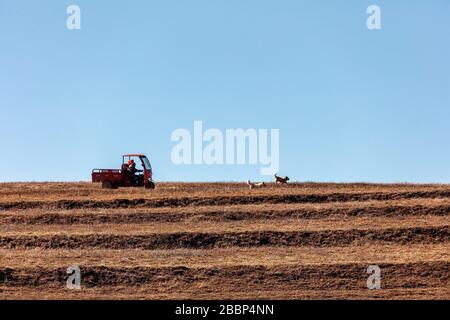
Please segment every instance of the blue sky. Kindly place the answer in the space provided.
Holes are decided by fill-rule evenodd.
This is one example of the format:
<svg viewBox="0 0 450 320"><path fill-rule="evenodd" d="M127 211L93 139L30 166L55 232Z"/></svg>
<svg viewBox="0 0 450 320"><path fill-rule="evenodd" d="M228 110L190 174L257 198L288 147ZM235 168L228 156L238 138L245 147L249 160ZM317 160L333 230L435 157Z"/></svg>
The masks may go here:
<svg viewBox="0 0 450 320"><path fill-rule="evenodd" d="M145 152L153 163L155 180L180 181L234 181L267 179L259 176L259 165L212 166L202 165L173 165L170 156L172 147L171 134L177 128L193 129L193 120L202 120L205 128L249 128L280 129L280 173L300 181L450 182L450 119L450 2L444 0L348 1L251 0L131 1L127 2L75 0L0 0L0 109L2 117L0 129L0 181L70 181L89 180L92 167L119 167L122 153ZM369 31L366 27L366 9L371 3L381 7L382 31ZM81 7L81 30L68 30L66 9L71 3Z"/></svg>

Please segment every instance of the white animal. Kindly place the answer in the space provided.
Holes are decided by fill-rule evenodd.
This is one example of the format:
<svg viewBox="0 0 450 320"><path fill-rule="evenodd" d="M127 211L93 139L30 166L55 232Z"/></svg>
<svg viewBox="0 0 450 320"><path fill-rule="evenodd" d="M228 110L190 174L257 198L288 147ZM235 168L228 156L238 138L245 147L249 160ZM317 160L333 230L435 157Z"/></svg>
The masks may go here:
<svg viewBox="0 0 450 320"><path fill-rule="evenodd" d="M251 190L255 188L261 188L266 186L265 182L254 183L249 180L247 180L247 185L249 185L249 189Z"/></svg>

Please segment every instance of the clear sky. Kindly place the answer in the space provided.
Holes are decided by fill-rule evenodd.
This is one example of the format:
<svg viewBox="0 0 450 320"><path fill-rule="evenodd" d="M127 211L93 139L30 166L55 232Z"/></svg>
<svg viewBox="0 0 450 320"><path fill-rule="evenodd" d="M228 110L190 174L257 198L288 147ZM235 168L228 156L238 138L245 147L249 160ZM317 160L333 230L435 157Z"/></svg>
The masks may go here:
<svg viewBox="0 0 450 320"><path fill-rule="evenodd" d="M178 128L193 130L193 120L202 120L205 128L249 128L280 129L280 173L300 181L450 182L450 2L446 0L421 1L403 0L336 0L332 1L268 0L162 0L158 1L54 0L0 0L0 109L2 119L0 129L0 181L70 181L89 180L91 168L119 168L122 153L135 152L146 153L153 163L155 180L182 181L235 181L268 179L259 176L259 165L214 166L173 164L170 155L175 143L170 140L171 133ZM369 31L366 26L366 8L373 3L381 7L382 30ZM66 8L73 3L81 7L81 30L68 30Z"/></svg>

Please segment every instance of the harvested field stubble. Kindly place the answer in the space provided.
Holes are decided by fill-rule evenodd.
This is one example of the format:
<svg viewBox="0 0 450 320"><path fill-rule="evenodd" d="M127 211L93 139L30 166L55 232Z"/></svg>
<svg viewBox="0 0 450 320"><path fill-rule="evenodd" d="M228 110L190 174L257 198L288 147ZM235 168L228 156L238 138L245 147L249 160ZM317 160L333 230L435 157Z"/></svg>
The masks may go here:
<svg viewBox="0 0 450 320"><path fill-rule="evenodd" d="M267 188L250 191L243 183L159 183L156 190L132 189L104 190L97 185L88 183L0 183L0 298L65 298L69 299L136 298L160 299L193 298L206 299L279 298L287 299L310 298L393 298L450 299L450 185L430 185L322 184L310 183L281 186L269 184ZM66 289L66 268L71 265L79 265L82 273L82 289L76 292ZM379 265L382 271L382 290L366 289L367 266Z"/></svg>

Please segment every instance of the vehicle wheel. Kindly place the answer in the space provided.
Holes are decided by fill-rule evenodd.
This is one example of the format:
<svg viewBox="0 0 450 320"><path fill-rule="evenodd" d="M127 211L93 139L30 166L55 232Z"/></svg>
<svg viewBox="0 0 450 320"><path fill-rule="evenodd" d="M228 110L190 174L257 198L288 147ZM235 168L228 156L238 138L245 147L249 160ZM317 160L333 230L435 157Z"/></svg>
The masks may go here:
<svg viewBox="0 0 450 320"><path fill-rule="evenodd" d="M150 182L144 187L147 189L155 189L155 185L154 182Z"/></svg>
<svg viewBox="0 0 450 320"><path fill-rule="evenodd" d="M105 189L113 189L113 185L111 181L103 181L102 184L102 188Z"/></svg>

